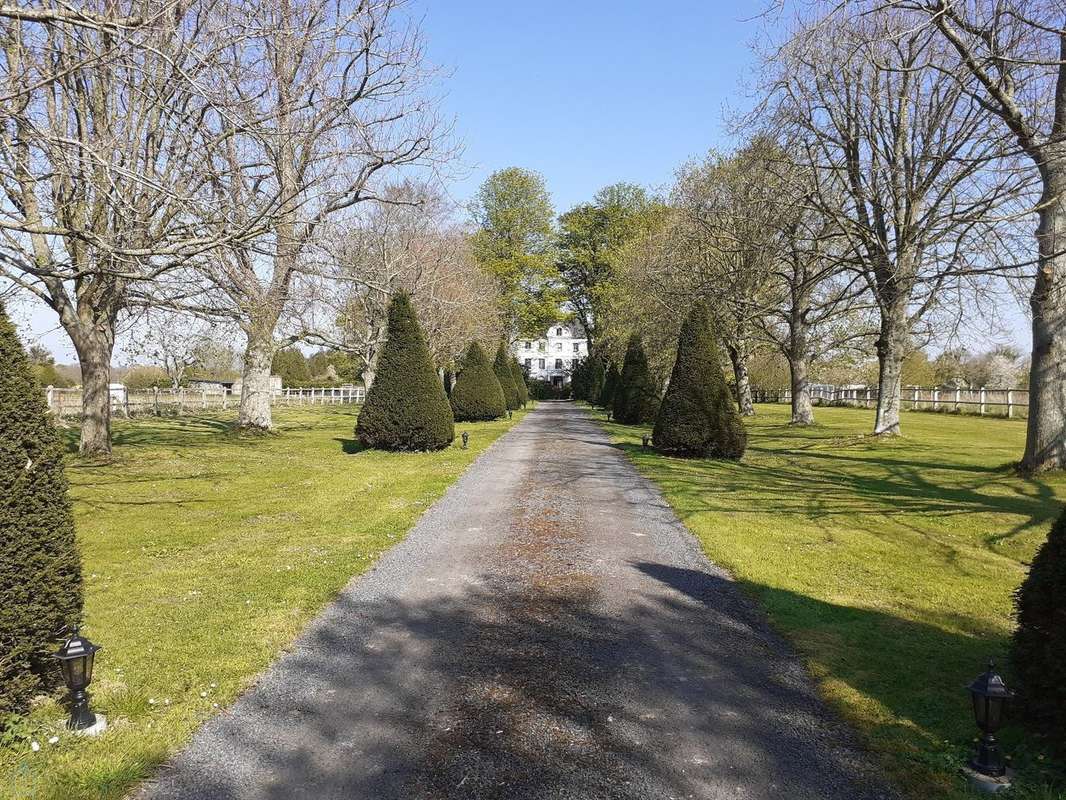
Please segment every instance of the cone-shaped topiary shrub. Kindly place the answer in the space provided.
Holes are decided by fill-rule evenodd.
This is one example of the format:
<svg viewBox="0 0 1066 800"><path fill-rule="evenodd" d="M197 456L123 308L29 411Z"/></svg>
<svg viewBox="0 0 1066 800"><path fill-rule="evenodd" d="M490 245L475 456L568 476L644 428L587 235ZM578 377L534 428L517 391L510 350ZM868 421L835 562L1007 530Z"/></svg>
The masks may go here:
<svg viewBox="0 0 1066 800"><path fill-rule="evenodd" d="M1011 657L1019 682L1020 698L1028 718L1037 728L1057 737L1059 746L1066 751L1066 739L1062 736L1066 728L1066 508L1052 526L1047 541L1041 545L1034 558L1027 577L1016 593L1015 603L1018 626L1013 636Z"/></svg>
<svg viewBox="0 0 1066 800"><path fill-rule="evenodd" d="M500 418L506 413L506 403L503 391L492 367L479 344L473 341L468 347L463 356L463 369L456 380L451 393L451 404L456 421L485 421Z"/></svg>
<svg viewBox="0 0 1066 800"><path fill-rule="evenodd" d="M521 366L516 358L512 358L511 365L511 371L517 390L520 407L524 408L527 404L529 400L529 394L528 387L525 380L525 376Z"/></svg>
<svg viewBox="0 0 1066 800"><path fill-rule="evenodd" d="M503 341L501 341L494 360L493 368L503 390L508 409L512 410L520 408L519 392L510 369L510 357Z"/></svg>
<svg viewBox="0 0 1066 800"><path fill-rule="evenodd" d="M0 599L0 717L24 711L33 695L60 686L60 670L50 654L58 648L58 638L79 622L82 609L81 566L75 540L73 520L63 468L63 445L47 413L47 404L10 321L0 305Z"/></svg>
<svg viewBox="0 0 1066 800"><path fill-rule="evenodd" d="M406 293L400 292L394 296L389 306L386 344L379 358L377 377L368 392L357 422L356 433L363 446L379 449L413 451L437 450L448 446L454 438L454 420L450 404L432 361L414 310Z"/></svg>
<svg viewBox="0 0 1066 800"><path fill-rule="evenodd" d="M597 404L606 409L613 408L614 395L620 379L620 374L616 365L612 362L606 372L601 390L598 395Z"/></svg>
<svg viewBox="0 0 1066 800"><path fill-rule="evenodd" d="M682 456L739 459L746 449L746 434L718 360L716 343L711 330L706 309L702 303L697 303L690 312L681 329L674 368L653 430L653 441L656 448L665 453Z"/></svg>
<svg viewBox="0 0 1066 800"><path fill-rule="evenodd" d="M599 357L591 356L585 361L588 365L588 372L586 394L586 399L591 403L597 404L603 391L605 382L605 371L603 362Z"/></svg>
<svg viewBox="0 0 1066 800"><path fill-rule="evenodd" d="M635 333L629 341L621 375L613 394L613 417L615 421L630 425L648 424L654 422L658 409L658 398L650 372L640 336Z"/></svg>

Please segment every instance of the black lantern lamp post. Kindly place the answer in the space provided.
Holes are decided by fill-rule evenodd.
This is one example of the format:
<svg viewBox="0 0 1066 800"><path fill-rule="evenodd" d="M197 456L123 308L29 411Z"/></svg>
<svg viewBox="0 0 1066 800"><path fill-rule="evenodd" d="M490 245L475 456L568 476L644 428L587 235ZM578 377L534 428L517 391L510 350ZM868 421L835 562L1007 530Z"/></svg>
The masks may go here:
<svg viewBox="0 0 1066 800"><path fill-rule="evenodd" d="M467 449L469 440L469 433L465 431L462 434L462 449Z"/></svg>
<svg viewBox="0 0 1066 800"><path fill-rule="evenodd" d="M509 420L512 419L513 415L513 411L509 409L507 413L508 414L508 418Z"/></svg>
<svg viewBox="0 0 1066 800"><path fill-rule="evenodd" d="M646 433L642 435L642 449L647 450L649 446L650 440L650 435Z"/></svg>
<svg viewBox="0 0 1066 800"><path fill-rule="evenodd" d="M87 688L91 682L95 653L102 649L80 634L76 626L72 635L53 656L59 661L64 681L71 695L72 712L67 724L68 729L75 731L87 731L99 732L106 724L103 717L98 717L89 708Z"/></svg>
<svg viewBox="0 0 1066 800"><path fill-rule="evenodd" d="M607 421L611 421L612 415L612 411L611 409L607 409L606 414Z"/></svg>
<svg viewBox="0 0 1066 800"><path fill-rule="evenodd" d="M994 735L1003 724L1006 707L1014 693L1006 687L1002 677L994 671L994 663L990 660L987 671L974 680L969 687L971 695L975 720L982 734L975 757L970 764L971 768L982 775L994 778L1003 778L1007 773L1002 752Z"/></svg>

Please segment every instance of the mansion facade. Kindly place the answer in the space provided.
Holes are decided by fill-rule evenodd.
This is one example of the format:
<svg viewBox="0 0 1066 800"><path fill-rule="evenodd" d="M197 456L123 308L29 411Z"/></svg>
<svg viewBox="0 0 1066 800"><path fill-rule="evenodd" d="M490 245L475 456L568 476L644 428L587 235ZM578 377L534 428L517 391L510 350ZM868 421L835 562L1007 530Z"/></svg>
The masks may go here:
<svg viewBox="0 0 1066 800"><path fill-rule="evenodd" d="M553 324L546 332L545 337L537 340L521 339L512 344L512 352L530 379L546 381L557 387L569 384L573 366L588 356L588 339L581 325L575 322Z"/></svg>

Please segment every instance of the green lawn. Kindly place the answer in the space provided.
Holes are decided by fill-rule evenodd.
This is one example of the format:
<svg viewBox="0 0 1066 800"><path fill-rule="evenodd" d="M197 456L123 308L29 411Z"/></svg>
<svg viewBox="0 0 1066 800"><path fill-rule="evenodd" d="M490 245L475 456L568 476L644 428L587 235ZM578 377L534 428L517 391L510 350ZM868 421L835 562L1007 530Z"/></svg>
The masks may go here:
<svg viewBox="0 0 1066 800"><path fill-rule="evenodd" d="M117 798L185 742L199 724L232 702L341 588L398 540L475 458L513 423L509 421L456 426L471 433L469 451L456 446L434 454L394 454L359 450L352 438L356 412L352 407L276 408L277 436L243 438L230 433L230 415L123 421L116 425L114 462L102 467L71 459L68 471L84 562L87 635L102 646L93 687L94 707L109 716L110 730L97 740L80 739L62 731L63 711L54 701L41 705L0 751L0 796L27 798Z"/></svg>
<svg viewBox="0 0 1066 800"><path fill-rule="evenodd" d="M882 441L866 435L872 426L872 410L817 408L818 425L806 430L790 428L786 406L764 405L749 425L749 450L741 463L679 460L640 451L640 429L602 422L643 473L655 480L712 560L728 568L765 607L774 625L793 641L830 702L860 729L872 747L884 755L887 768L919 797L965 797L955 771L967 759L974 730L965 687L992 655L1002 662L1012 625L1012 595L1066 494L1066 476L1023 478L1011 471L1023 448L1024 422L905 412L902 439ZM1018 797L1065 797L1062 763L1053 763L1047 744L1013 729L1005 737L1020 775Z"/></svg>

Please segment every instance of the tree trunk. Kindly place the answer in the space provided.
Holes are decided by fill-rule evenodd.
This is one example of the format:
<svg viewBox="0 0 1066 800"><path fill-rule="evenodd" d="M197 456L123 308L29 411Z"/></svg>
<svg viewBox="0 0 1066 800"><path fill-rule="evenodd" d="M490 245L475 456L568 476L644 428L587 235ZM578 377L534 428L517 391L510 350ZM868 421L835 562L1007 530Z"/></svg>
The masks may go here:
<svg viewBox="0 0 1066 800"><path fill-rule="evenodd" d="M273 389L271 381L271 373L272 363L276 348L271 329L271 334L249 333L244 359L238 427L243 430L256 431L269 431L272 426L271 396Z"/></svg>
<svg viewBox="0 0 1066 800"><path fill-rule="evenodd" d="M1033 315L1032 326L1033 341L1029 388L1029 410L1025 448L1021 463L1022 469L1029 472L1066 468L1066 254L1060 252L1066 239L1066 208L1061 199L1066 188L1066 163L1060 159L1058 164L1048 164L1045 179L1045 197L1058 198L1053 202L1045 204L1040 213L1040 223L1037 231L1039 252L1038 271L1030 302Z"/></svg>
<svg viewBox="0 0 1066 800"><path fill-rule="evenodd" d="M803 316L803 309L795 304L789 322L789 341L786 355L789 364L791 392L791 425L806 426L813 423L814 419L809 380L810 357L808 336L809 332L807 323Z"/></svg>
<svg viewBox="0 0 1066 800"><path fill-rule="evenodd" d="M743 346L728 346L728 350L734 373L739 411L742 416L754 416L755 412L748 369L748 354Z"/></svg>
<svg viewBox="0 0 1066 800"><path fill-rule="evenodd" d="M88 332L82 331L71 337L78 355L81 370L82 390L82 418L79 451L82 456L109 456L111 452L110 366L114 344L113 332L95 330Z"/></svg>
<svg viewBox="0 0 1066 800"><path fill-rule="evenodd" d="M901 383L902 367L907 345L908 330L905 306L901 301L882 309L881 314L880 333L876 344L879 366L878 395L874 431L875 435L900 436Z"/></svg>

